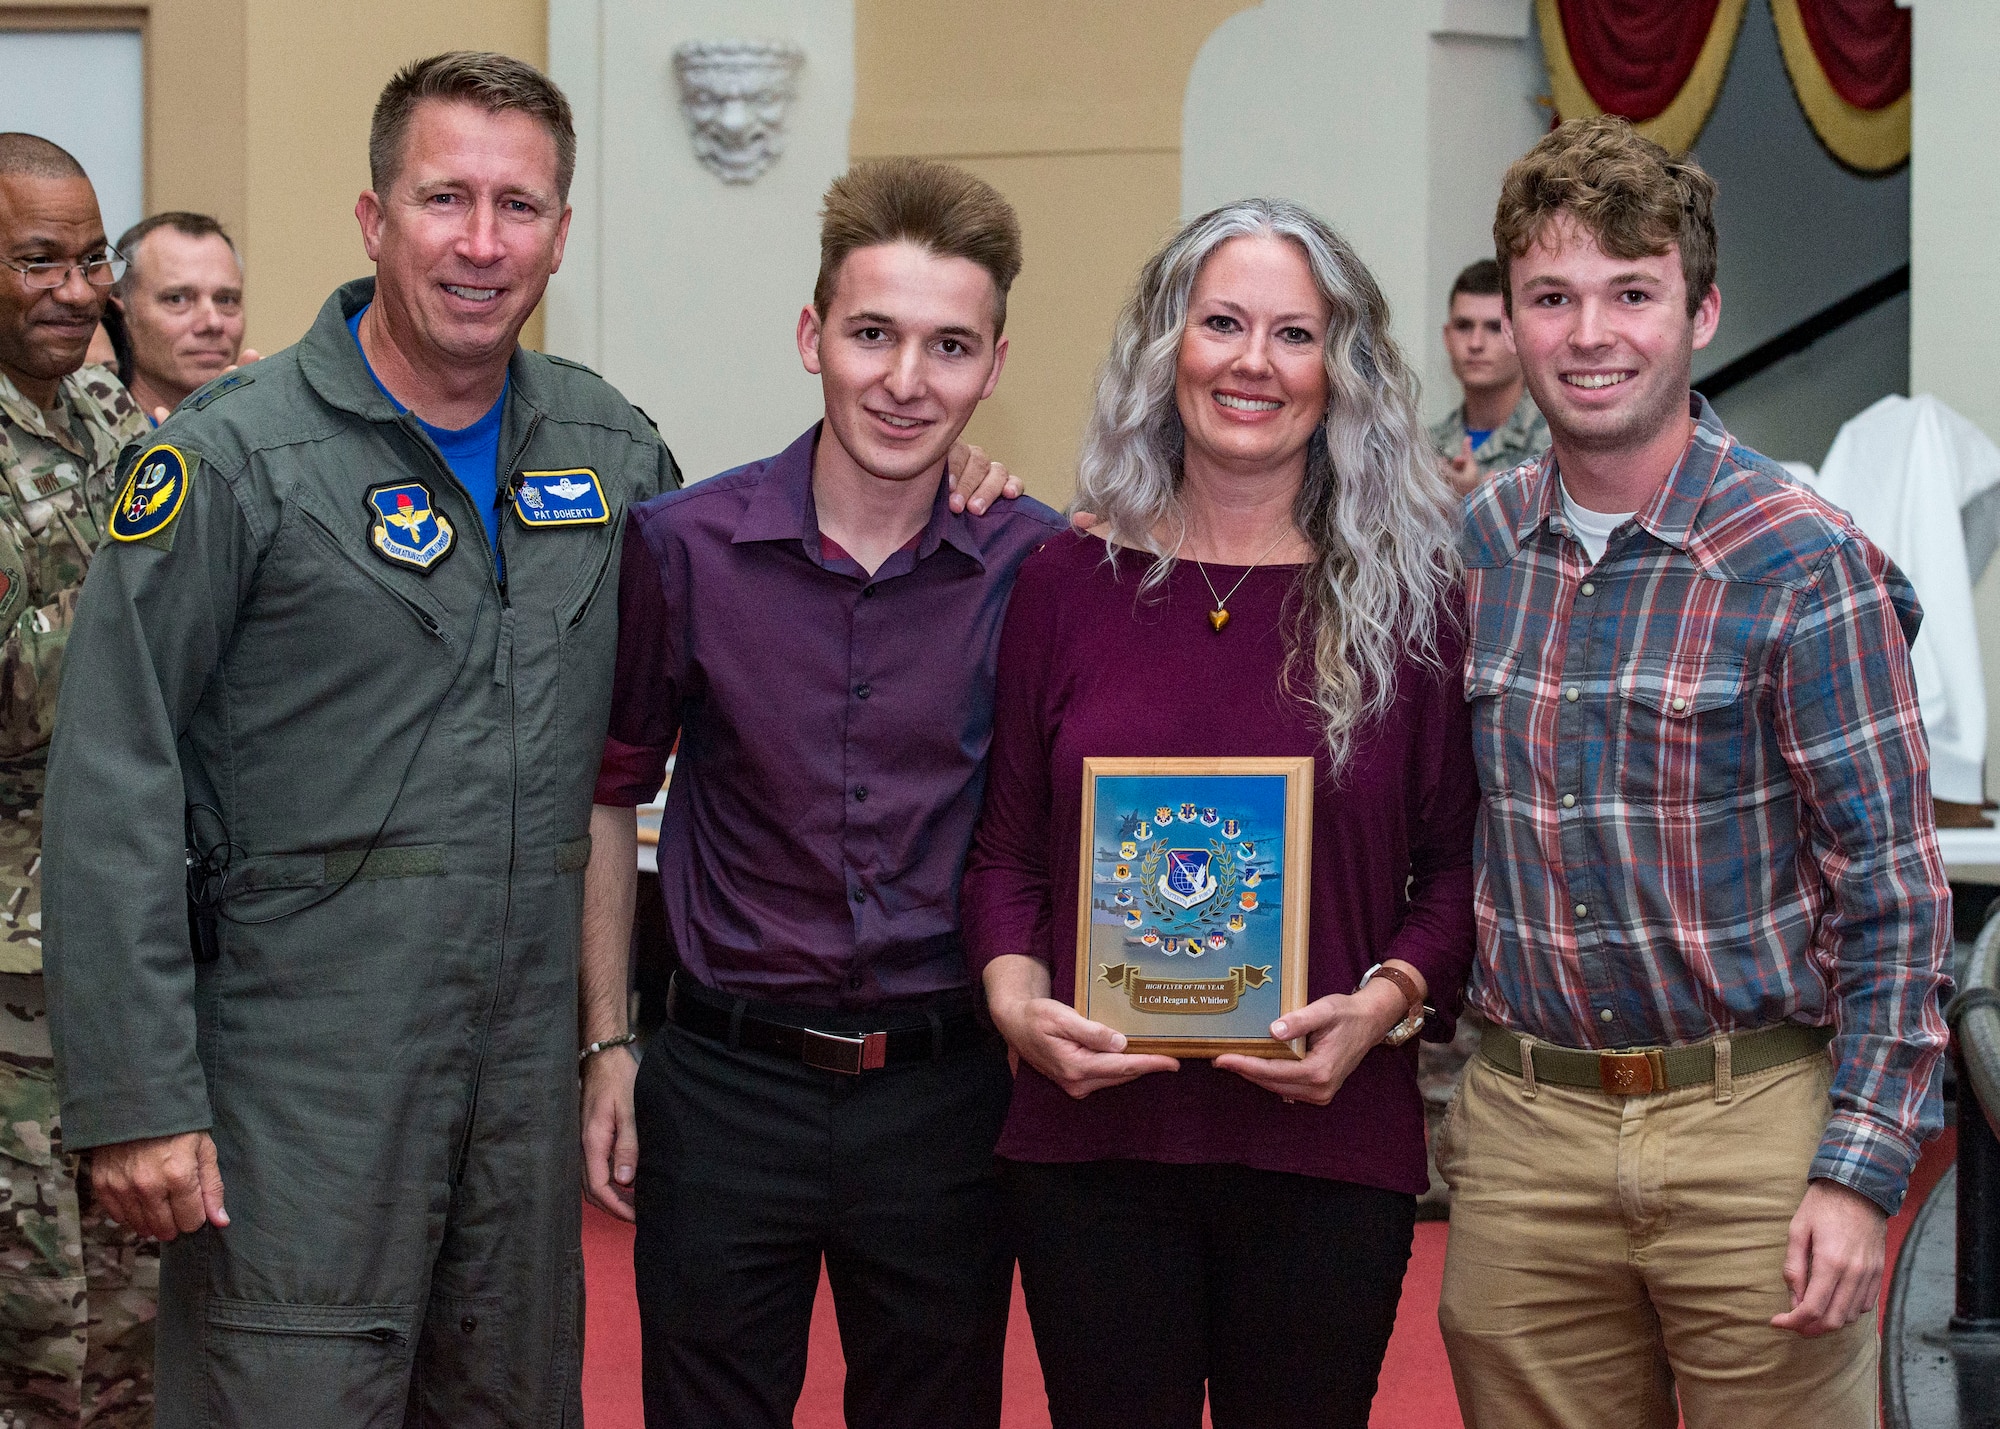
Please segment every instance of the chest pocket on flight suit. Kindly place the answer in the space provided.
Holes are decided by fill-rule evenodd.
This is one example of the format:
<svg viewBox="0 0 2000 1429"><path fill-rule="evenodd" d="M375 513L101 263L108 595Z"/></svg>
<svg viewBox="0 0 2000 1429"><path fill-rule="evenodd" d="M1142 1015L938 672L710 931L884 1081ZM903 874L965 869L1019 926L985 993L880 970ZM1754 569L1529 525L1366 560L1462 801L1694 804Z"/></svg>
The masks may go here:
<svg viewBox="0 0 2000 1429"><path fill-rule="evenodd" d="M1624 798L1649 806L1697 803L1727 798L1737 793L1746 762L1747 702L1743 697L1745 674L1741 657L1711 653L1700 656L1661 657L1642 654L1632 657L1618 676L1617 685L1624 736L1618 786Z"/></svg>

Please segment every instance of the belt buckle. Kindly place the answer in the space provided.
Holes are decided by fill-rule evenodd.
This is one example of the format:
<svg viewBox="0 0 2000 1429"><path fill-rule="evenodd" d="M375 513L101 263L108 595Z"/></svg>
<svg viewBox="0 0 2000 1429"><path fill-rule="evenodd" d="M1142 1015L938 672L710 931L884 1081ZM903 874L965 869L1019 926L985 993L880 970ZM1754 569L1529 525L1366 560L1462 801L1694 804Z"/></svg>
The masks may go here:
<svg viewBox="0 0 2000 1429"><path fill-rule="evenodd" d="M1602 1051L1598 1055L1598 1069L1601 1089L1608 1094L1616 1096L1642 1095L1667 1089L1664 1059L1660 1049L1648 1049L1643 1051L1623 1052Z"/></svg>
<svg viewBox="0 0 2000 1429"><path fill-rule="evenodd" d="M881 1069L886 1063L886 1032L846 1035L825 1033L811 1029L803 1029L801 1053L803 1062L814 1067L846 1075L857 1075L866 1070Z"/></svg>

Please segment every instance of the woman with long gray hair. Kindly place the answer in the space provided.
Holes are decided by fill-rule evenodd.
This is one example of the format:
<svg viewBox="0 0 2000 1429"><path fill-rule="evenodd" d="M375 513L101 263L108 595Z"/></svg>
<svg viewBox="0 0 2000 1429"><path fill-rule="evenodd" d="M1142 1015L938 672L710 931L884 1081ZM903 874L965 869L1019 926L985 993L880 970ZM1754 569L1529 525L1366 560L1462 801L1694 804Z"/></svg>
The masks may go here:
<svg viewBox="0 0 2000 1429"><path fill-rule="evenodd" d="M1205 1391L1215 1425L1365 1425L1412 1241L1415 1197L1427 1184L1413 1033L1447 1037L1472 949L1472 828L1478 799L1464 702L1453 546L1457 512L1417 421L1413 379L1390 336L1387 304L1361 261L1327 224L1292 203L1247 199L1193 219L1145 266L1102 371L1081 465L1077 504L1097 517L1091 532L1058 537L1022 566L1002 636L988 795L961 893L968 955L982 973L993 1018L1021 1064L1001 1145L1028 1302L1055 1426L1199 1426ZM1314 770L1306 1004L1271 1024L1271 1037L1305 1047L1297 1059L1222 1054L1208 1063L1127 1052L1125 1038L1050 992L1075 986L1085 757L1311 756ZM1228 946L1256 898L1247 889L1199 940L1169 942L1187 959ZM1143 895L1125 912L1110 898L1103 913L1147 934ZM1215 811L1189 809L1199 844ZM1182 896L1211 896L1201 877Z"/></svg>

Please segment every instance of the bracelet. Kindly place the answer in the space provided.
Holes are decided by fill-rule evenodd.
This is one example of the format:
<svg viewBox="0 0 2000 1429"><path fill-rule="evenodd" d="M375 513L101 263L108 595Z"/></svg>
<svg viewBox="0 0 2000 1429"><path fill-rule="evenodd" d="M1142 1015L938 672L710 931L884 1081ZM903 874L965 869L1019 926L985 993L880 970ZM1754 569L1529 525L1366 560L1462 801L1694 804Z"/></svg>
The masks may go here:
<svg viewBox="0 0 2000 1429"><path fill-rule="evenodd" d="M637 1034L629 1031L620 1035L587 1044L578 1054L579 1065L598 1053L615 1048L635 1044L638 1040Z"/></svg>

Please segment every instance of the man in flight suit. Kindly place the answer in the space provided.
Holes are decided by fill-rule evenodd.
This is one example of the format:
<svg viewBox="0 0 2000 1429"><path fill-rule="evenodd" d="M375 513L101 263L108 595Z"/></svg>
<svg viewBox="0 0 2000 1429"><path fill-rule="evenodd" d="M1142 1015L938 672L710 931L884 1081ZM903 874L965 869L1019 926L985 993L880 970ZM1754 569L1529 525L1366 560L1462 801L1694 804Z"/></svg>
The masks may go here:
<svg viewBox="0 0 2000 1429"><path fill-rule="evenodd" d="M117 453L147 427L126 390L105 369L82 366L119 265L106 239L93 187L71 154L35 135L0 134L0 262L12 271L0 272L0 658L0 1422L24 1426L150 1423L153 1303L158 1272L157 1249L109 1220L90 1195L60 1124L43 986L41 867L43 785L59 677L77 595L108 521Z"/></svg>
<svg viewBox="0 0 2000 1429"><path fill-rule="evenodd" d="M534 68L498 55L453 53L409 65L384 90L371 129L371 183L356 209L375 276L339 288L297 347L208 384L122 462L108 534L77 616L52 767L47 878L51 1015L69 1144L95 1148L97 1189L119 1221L163 1239L157 1422L175 1426L579 1425L581 1333L575 1022L578 923L593 783L607 727L623 509L679 483L673 460L641 413L585 368L519 348L516 337L562 258L575 142L568 103Z"/></svg>

